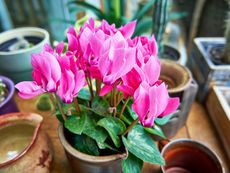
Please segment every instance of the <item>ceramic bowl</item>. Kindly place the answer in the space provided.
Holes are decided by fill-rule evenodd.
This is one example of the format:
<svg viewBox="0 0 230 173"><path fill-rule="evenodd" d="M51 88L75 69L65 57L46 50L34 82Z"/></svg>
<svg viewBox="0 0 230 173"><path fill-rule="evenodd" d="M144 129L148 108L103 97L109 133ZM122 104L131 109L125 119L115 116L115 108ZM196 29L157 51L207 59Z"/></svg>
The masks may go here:
<svg viewBox="0 0 230 173"><path fill-rule="evenodd" d="M0 147L0 173L15 173L13 172L21 173L30 173L34 172L43 173L49 173L50 164L52 159L52 153L50 148L50 144L48 136L41 130L41 126L43 119L40 115L32 113L20 113L16 113L6 114L0 117L0 140L1 138Z"/></svg>

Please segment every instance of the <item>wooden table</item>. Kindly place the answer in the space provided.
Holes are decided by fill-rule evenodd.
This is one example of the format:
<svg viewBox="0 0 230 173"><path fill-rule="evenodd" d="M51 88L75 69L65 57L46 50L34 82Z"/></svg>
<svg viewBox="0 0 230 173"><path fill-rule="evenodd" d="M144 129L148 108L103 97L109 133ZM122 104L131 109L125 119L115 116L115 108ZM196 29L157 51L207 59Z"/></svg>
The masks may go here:
<svg viewBox="0 0 230 173"><path fill-rule="evenodd" d="M225 167L226 173L230 172L230 162L227 157L216 131L215 128L210 120L206 111L201 104L195 102L193 105L188 118L187 125L180 130L174 138L174 139L181 138L190 138L201 142L205 144L213 150L219 156L223 163L223 167ZM58 122L55 116L53 116L51 111L45 112L38 111L36 108L36 104L37 98L35 98L28 100L23 100L16 96L15 97L17 102L20 110L24 112L34 112L39 114L44 117L44 121L42 129L47 132L51 139L53 147L53 162L51 168L51 173L72 173L69 166L63 149L60 143L57 132ZM144 166L142 173L155 173L159 172L159 166L153 165L146 163Z"/></svg>

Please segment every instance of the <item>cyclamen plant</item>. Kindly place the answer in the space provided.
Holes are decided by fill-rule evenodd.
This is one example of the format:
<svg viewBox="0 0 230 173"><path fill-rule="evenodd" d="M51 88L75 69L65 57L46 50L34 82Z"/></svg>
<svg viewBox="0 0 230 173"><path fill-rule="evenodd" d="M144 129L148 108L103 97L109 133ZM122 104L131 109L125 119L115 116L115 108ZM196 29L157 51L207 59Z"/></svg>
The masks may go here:
<svg viewBox="0 0 230 173"><path fill-rule="evenodd" d="M105 151L110 151L107 155L116 153L127 152L128 157L122 161L122 166L123 172L140 172L144 162L148 162L157 164L164 165L164 160L161 155L152 139L151 134L158 135L164 137L162 132L158 125L164 124L169 120L170 116L179 106L179 98L170 98L165 83L159 80L160 72L160 62L157 56L157 44L153 35L150 39L144 36L132 38L131 37L135 29L136 21L131 22L117 29L114 24L110 26L104 19L99 26L95 26L95 21L91 19L81 27L78 34L73 27L69 28L67 33L68 43L68 49L64 53L64 42L59 43L54 51L49 45L45 45L41 53L32 55L33 77L34 81L27 81L18 83L16 87L19 91L19 96L26 99L48 92L51 96L58 109L56 113L57 117L72 134L78 139L85 140L87 136L87 142L77 141L72 141L72 145L77 149L88 154L95 155L103 155Z"/></svg>

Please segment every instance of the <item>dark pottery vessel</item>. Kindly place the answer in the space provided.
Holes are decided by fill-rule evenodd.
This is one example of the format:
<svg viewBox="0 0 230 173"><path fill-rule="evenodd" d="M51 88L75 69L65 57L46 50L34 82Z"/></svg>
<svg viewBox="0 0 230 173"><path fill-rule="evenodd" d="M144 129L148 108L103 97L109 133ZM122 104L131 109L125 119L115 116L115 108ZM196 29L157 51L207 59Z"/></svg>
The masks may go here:
<svg viewBox="0 0 230 173"><path fill-rule="evenodd" d="M40 115L32 113L23 113L20 112L16 113L5 114L4 116L0 116L0 136L1 140L0 145L0 173L15 173L13 172L21 173L50 173L50 166L52 159L52 152L50 146L50 141L47 135L41 130L41 126L43 119Z"/></svg>
<svg viewBox="0 0 230 173"><path fill-rule="evenodd" d="M222 53L225 45L225 38L219 37L213 38L208 37L204 38L195 38L192 50L190 57L188 61L188 66L191 70L199 86L197 97L200 102L204 102L208 93L213 85L222 86L230 86L230 65L228 64L224 64L220 59Z"/></svg>
<svg viewBox="0 0 230 173"><path fill-rule="evenodd" d="M169 95L172 97L179 97L180 99L180 107L179 107L177 112L175 112L173 117L170 119L168 123L162 126L161 126L167 138L171 138L176 135L177 131L184 126L187 120L189 111L190 111L193 102L194 102L198 87L196 83L193 79L193 78L189 69L173 61L169 60L161 60L161 69L160 80L164 81L168 87Z"/></svg>
<svg viewBox="0 0 230 173"><path fill-rule="evenodd" d="M162 152L161 152L163 157L164 157L166 163L165 166L161 167L163 173L194 173L192 172L199 173L205 173L203 172L212 173L225 173L220 160L216 154L213 151L203 144L199 142L193 140L187 139L177 139L177 140L170 142L164 146Z"/></svg>
<svg viewBox="0 0 230 173"><path fill-rule="evenodd" d="M121 163L122 159L127 157L126 153L121 154L117 154L106 156L94 156L90 155L80 152L71 146L69 142L67 141L62 123L60 126L59 124L58 132L60 140L64 148L67 157L72 169L74 173L79 173L77 172L84 173L122 173Z"/></svg>
<svg viewBox="0 0 230 173"><path fill-rule="evenodd" d="M0 103L0 117L3 113L4 114L12 112L18 112L18 109L16 103L14 99L14 94L15 90L13 81L12 81L8 78L0 75L0 78L6 86L9 93L8 94L8 95L3 102Z"/></svg>

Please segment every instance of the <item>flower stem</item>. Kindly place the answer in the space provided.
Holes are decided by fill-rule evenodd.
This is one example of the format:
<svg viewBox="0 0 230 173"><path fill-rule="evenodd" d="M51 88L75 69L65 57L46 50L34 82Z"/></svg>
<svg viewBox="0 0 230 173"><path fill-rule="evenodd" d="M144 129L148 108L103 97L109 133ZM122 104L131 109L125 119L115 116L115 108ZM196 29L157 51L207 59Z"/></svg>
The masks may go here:
<svg viewBox="0 0 230 173"><path fill-rule="evenodd" d="M81 112L79 104L77 98L76 97L73 99L76 111L79 113Z"/></svg>
<svg viewBox="0 0 230 173"><path fill-rule="evenodd" d="M91 100L94 98L93 91L91 83L92 85L92 83L89 77L86 78L86 79L88 86L88 87L90 91L91 96Z"/></svg>
<svg viewBox="0 0 230 173"><path fill-rule="evenodd" d="M99 95L101 88L102 81L97 79L96 80L96 94Z"/></svg>
<svg viewBox="0 0 230 173"><path fill-rule="evenodd" d="M124 111L126 106L129 101L130 97L128 97L125 101L125 102L122 107L121 111L119 115L119 119L121 119L121 117Z"/></svg>
<svg viewBox="0 0 230 173"><path fill-rule="evenodd" d="M123 135L123 136L127 134L139 121L138 117L137 119L132 122L131 125L130 124L122 135Z"/></svg>
<svg viewBox="0 0 230 173"><path fill-rule="evenodd" d="M66 117L64 113L60 103L56 94L53 94L53 96L55 99L59 109L61 113L63 119L66 120Z"/></svg>

